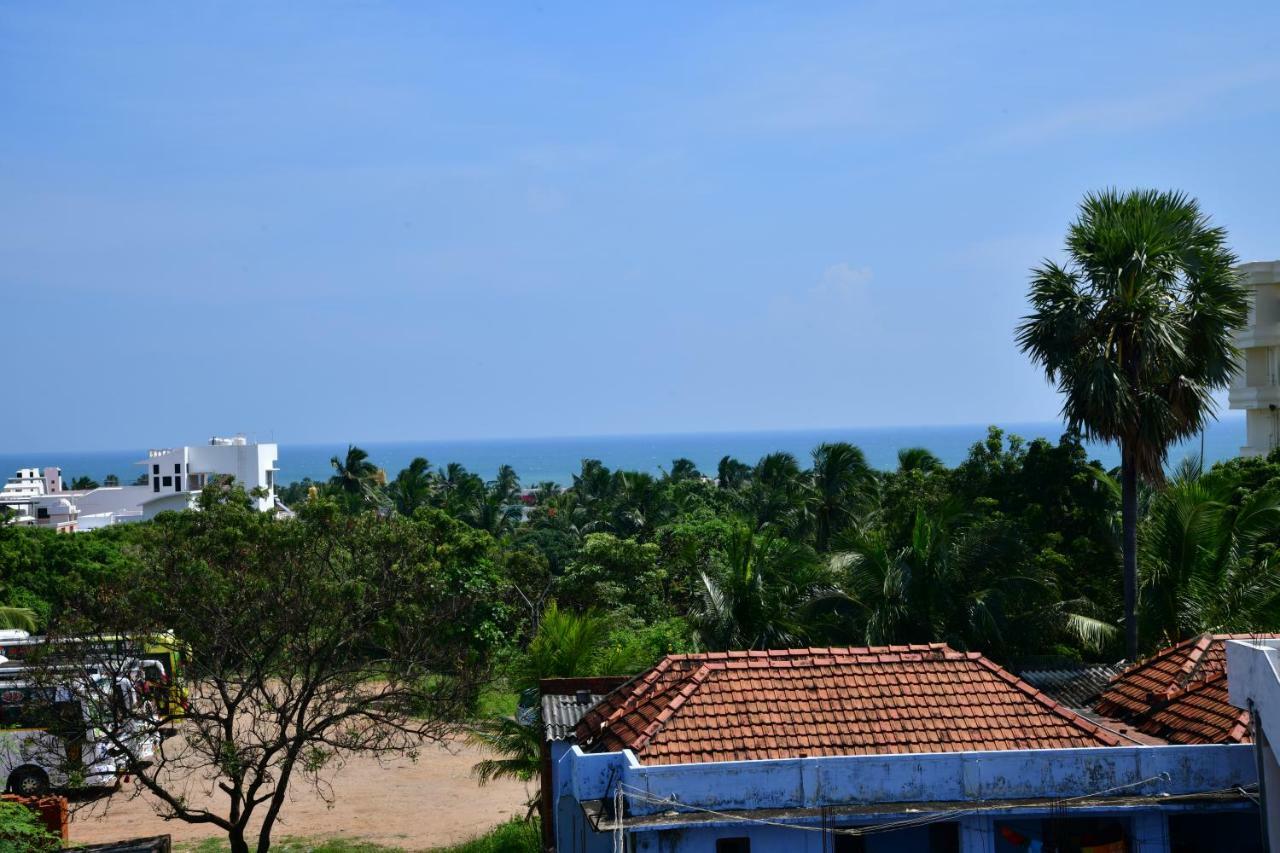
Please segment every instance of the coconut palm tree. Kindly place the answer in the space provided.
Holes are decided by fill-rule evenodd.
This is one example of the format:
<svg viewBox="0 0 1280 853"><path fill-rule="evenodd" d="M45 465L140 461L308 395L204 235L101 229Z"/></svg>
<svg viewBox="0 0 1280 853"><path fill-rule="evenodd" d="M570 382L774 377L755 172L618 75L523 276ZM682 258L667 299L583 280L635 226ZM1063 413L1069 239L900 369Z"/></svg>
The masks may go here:
<svg viewBox="0 0 1280 853"><path fill-rule="evenodd" d="M536 696L539 680L547 678L563 678L616 673L600 673L595 668L611 631L608 616L596 611L578 613L560 609L553 600L542 613L537 632L526 649L513 664L511 674L513 686L523 694Z"/></svg>
<svg viewBox="0 0 1280 853"><path fill-rule="evenodd" d="M608 647L611 629L608 616L596 611L577 613L561 610L553 600L542 614L537 631L527 649L514 660L511 672L512 686L521 693L516 716L497 716L475 723L469 734L470 741L491 751L496 756L477 763L472 770L482 784L497 777L536 783L539 779L543 730L538 699L540 679L629 674L651 664ZM532 816L540 797L536 784L528 801L526 819Z"/></svg>
<svg viewBox="0 0 1280 853"><path fill-rule="evenodd" d="M853 607L857 641L872 645L945 641L957 648L979 649L989 654L1014 653L1048 645L1046 638L1055 635L1069 637L1091 651L1100 652L1116 633L1114 626L1097 617L1098 608L1084 599L1062 600L1053 575L1026 552L1024 533L1006 519L993 521L972 516L955 499L928 510L917 508L906 542L895 542L885 526L853 527L838 539L830 564Z"/></svg>
<svg viewBox="0 0 1280 853"><path fill-rule="evenodd" d="M462 464L454 462L447 465L443 470L437 480L443 510L456 517L463 518L474 512L476 506L483 501L486 490L486 485L482 478L470 472Z"/></svg>
<svg viewBox="0 0 1280 853"><path fill-rule="evenodd" d="M543 504L560 494L562 490L561 486L554 481L547 480L539 482L534 488L535 497L539 504Z"/></svg>
<svg viewBox="0 0 1280 853"><path fill-rule="evenodd" d="M809 547L781 538L771 526L757 533L744 524L735 526L726 543L726 564L721 572L700 572L702 600L693 620L702 644L711 650L779 648L804 644L822 632L825 612L841 596L830 582L830 574Z"/></svg>
<svg viewBox="0 0 1280 853"><path fill-rule="evenodd" d="M11 629L22 630L33 634L37 629L37 615L32 609L24 607L0 605L0 629Z"/></svg>
<svg viewBox="0 0 1280 853"><path fill-rule="evenodd" d="M493 753L495 757L484 759L472 766L472 772L481 786L495 779L512 779L527 783L539 779L542 766L541 754L543 731L541 721L536 718L526 721L515 717L503 716L484 719L474 724L468 734L468 741ZM529 795L526 801L525 821L531 820L541 798L541 784L525 790Z"/></svg>
<svg viewBox="0 0 1280 853"><path fill-rule="evenodd" d="M476 528L484 530L499 538L514 529L522 514L522 507L519 501L520 484L517 474L510 465L502 465L495 480L484 484L480 490L468 490L473 504L461 508L460 517Z"/></svg>
<svg viewBox="0 0 1280 853"><path fill-rule="evenodd" d="M367 502L372 502L380 482L385 482L385 474L369 460L367 452L355 445L349 445L346 455L341 459L337 456L331 457L331 465L336 473L330 478L330 485L345 497L351 507L356 507Z"/></svg>
<svg viewBox="0 0 1280 853"><path fill-rule="evenodd" d="M578 613L560 610L554 601L542 613L538 629L529 646L514 662L511 673L512 685L520 694L517 716L499 715L477 722L469 732L469 741L493 752L496 756L475 764L471 770L481 784L501 777L527 782L537 780L541 765L541 745L542 729L538 704L538 684L541 679L575 677L598 674L595 665L607 641L610 627L606 617L596 612ZM536 787L527 803L529 810L526 819L532 815L540 796Z"/></svg>
<svg viewBox="0 0 1280 853"><path fill-rule="evenodd" d="M806 503L813 520L815 546L819 552L827 551L833 537L849 525L859 510L865 508L870 484L874 479L874 475L861 450L847 442L821 443L812 452L813 466L810 473L810 487L806 496Z"/></svg>
<svg viewBox="0 0 1280 853"><path fill-rule="evenodd" d="M944 466L940 459L928 449L921 447L899 448L898 455L898 472L903 473L914 471L929 473L940 469Z"/></svg>
<svg viewBox="0 0 1280 853"><path fill-rule="evenodd" d="M697 479L701 479L702 475L693 461L683 457L673 460L671 468L664 476L664 480L676 482L684 480Z"/></svg>
<svg viewBox="0 0 1280 853"><path fill-rule="evenodd" d="M391 497L395 504L397 511L404 515L412 515L418 507L427 505L435 489L435 478L428 460L422 457L417 457L412 460L407 468L401 470L390 486Z"/></svg>
<svg viewBox="0 0 1280 853"><path fill-rule="evenodd" d="M717 484L720 489L735 491L741 490L750 480L752 473L752 467L730 456L726 455L719 462L717 468Z"/></svg>
<svg viewBox="0 0 1280 853"><path fill-rule="evenodd" d="M961 514L957 504L949 502L930 514L917 509L909 541L900 547L891 541L888 531L882 527L853 528L842 538L831 558L832 567L843 577L843 588L860 607L863 641L871 645L908 642L929 642L952 638L953 626L950 611L961 591L956 588L952 542L953 530Z"/></svg>
<svg viewBox="0 0 1280 853"><path fill-rule="evenodd" d="M1029 296L1031 311L1016 330L1018 343L1064 396L1062 414L1068 425L1090 439L1119 442L1121 456L1125 641L1129 656L1137 655L1138 480L1160 484L1169 444L1198 433L1215 412L1211 393L1228 385L1237 355L1230 333L1247 319L1248 291L1233 268L1237 259L1227 247L1225 230L1212 226L1196 201L1179 192L1108 191L1087 195L1066 236L1066 264L1046 261L1034 270Z"/></svg>
<svg viewBox="0 0 1280 853"><path fill-rule="evenodd" d="M746 498L747 510L759 531L767 525L773 525L787 532L795 532L803 526L803 505L804 489L803 474L794 455L786 452L775 452L762 457L755 466L748 481Z"/></svg>
<svg viewBox="0 0 1280 853"><path fill-rule="evenodd" d="M616 471L613 476L612 495L612 511L609 518L611 528L623 537L647 536L659 525L663 507L663 496L657 480L647 472L627 471Z"/></svg>
<svg viewBox="0 0 1280 853"><path fill-rule="evenodd" d="M1203 632L1273 631L1280 627L1280 554L1275 553L1274 544L1280 540L1280 495L1270 488L1247 493L1238 505L1231 503L1233 483L1198 475L1198 471L1186 465L1164 491L1154 496L1143 525L1143 566L1141 596L1145 638L1149 647L1168 644Z"/></svg>

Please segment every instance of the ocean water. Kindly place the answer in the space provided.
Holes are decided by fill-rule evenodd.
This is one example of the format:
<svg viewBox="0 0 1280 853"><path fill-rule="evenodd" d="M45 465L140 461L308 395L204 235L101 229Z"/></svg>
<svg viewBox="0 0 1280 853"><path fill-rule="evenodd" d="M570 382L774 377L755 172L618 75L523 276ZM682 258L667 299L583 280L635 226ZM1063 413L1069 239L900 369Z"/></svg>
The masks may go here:
<svg viewBox="0 0 1280 853"><path fill-rule="evenodd" d="M393 442L359 442L374 462L392 477L416 456L425 456L435 467L457 462L489 479L503 463L512 465L526 485L548 480L568 484L584 458L600 459L607 467L661 473L677 457L691 458L704 473L714 475L719 460L727 454L749 464L774 451L790 451L804 464L813 448L823 441L848 441L862 448L872 466L883 469L895 468L899 448L924 446L951 466L963 461L973 443L985 439L987 425L960 426L917 426L730 433L673 434L599 437ZM0 448L0 474L7 476L19 467L61 466L65 479L85 475L100 481L108 474L116 474L126 484L144 470L137 462L146 458L146 449L93 452L20 452ZM286 483L309 477L316 481L331 476L330 458L345 455L347 444L293 444L279 439L279 482ZM1205 464L1235 456L1244 441L1244 419L1234 413L1211 425L1204 434ZM1059 423L1001 424L1006 431L1028 439L1044 437L1056 442L1063 429ZM1108 445L1092 445L1090 453L1107 467L1119 465L1118 449ZM1175 448L1170 455L1171 465L1200 451L1199 439Z"/></svg>

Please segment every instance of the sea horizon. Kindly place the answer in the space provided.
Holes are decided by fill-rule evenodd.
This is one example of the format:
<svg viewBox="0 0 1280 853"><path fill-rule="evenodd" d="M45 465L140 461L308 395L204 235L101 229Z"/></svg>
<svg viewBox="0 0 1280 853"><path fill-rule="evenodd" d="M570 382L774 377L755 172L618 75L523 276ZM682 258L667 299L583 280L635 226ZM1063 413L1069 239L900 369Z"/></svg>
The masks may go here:
<svg viewBox="0 0 1280 853"><path fill-rule="evenodd" d="M360 445L391 479L416 456L423 456L438 468L455 462L484 477L492 477L500 465L511 464L526 486L548 480L567 485L583 459L599 459L609 468L662 473L677 458L690 458L704 474L714 475L719 460L727 454L751 465L769 452L791 452L804 463L813 448L822 442L847 441L860 447L873 467L886 471L896 467L898 449L924 446L950 467L960 463L993 425L1029 441L1041 437L1055 443L1066 430L1060 421L989 424L894 426L488 439L448 439L298 443L274 440L279 445L278 482L285 484L305 479L322 480L332 475L331 457L344 455L349 444ZM100 482L113 473L126 485L137 476L148 451L144 448L92 451L0 451L0 473L7 477L19 467L60 467L66 480L85 475ZM1236 456L1244 438L1244 418L1233 413L1209 425L1204 434L1205 465ZM1119 464L1119 454L1115 445L1087 442L1088 454L1109 469ZM1200 438L1172 447L1168 458L1171 466L1200 452Z"/></svg>

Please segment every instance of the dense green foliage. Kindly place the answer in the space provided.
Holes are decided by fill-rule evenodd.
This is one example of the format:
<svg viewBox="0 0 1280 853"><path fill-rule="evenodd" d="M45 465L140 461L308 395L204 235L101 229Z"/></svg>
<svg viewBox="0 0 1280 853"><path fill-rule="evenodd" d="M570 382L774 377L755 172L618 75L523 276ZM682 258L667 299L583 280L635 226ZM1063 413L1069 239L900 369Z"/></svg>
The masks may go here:
<svg viewBox="0 0 1280 853"><path fill-rule="evenodd" d="M489 482L455 464L438 470L421 459L390 479L357 447L337 461L331 482L296 484L284 490L298 517L282 521L219 497L223 484L206 491L204 509L72 536L34 528L0 527L0 589L7 603L33 608L42 623L95 603L114 613L148 613L152 626L180 627L194 644L217 649L220 635L240 638L236 655L279 646L275 598L290 611L303 609L269 588L282 569L340 555L341 571L428 571L435 581L379 605L380 620L363 632L377 645L380 633L430 620L434 641L474 649L477 665L492 661L497 683L472 700L472 737L490 748L492 757L476 769L478 778L512 777L536 784L538 732L526 724L539 678L635 673L667 653L711 649L942 641L1010 663L1046 658L1114 660L1121 656L1120 488L1115 475L1088 458L1077 434L1027 442L994 429L954 468L919 448L902 451L895 471L871 470L856 449L839 443L817 447L807 464L783 452L750 463L725 458L710 477L680 459L664 475L612 470L586 459L570 485L521 489L516 473L504 465ZM1143 650L1204 630L1280 630L1280 453L1268 459L1230 460L1203 473L1191 464L1141 495ZM307 606L333 612L322 623L337 631L373 590L357 582L327 589ZM224 602L219 611L237 624L202 628L203 598ZM151 602L151 591L180 568L183 586ZM466 601L439 618L442 588ZM237 616L236 597L253 605ZM513 720L510 702L526 709Z"/></svg>
<svg viewBox="0 0 1280 853"><path fill-rule="evenodd" d="M38 853L38 851L53 851L61 849L61 840L56 834L49 832L33 810L16 802L0 802L0 853Z"/></svg>
<svg viewBox="0 0 1280 853"><path fill-rule="evenodd" d="M532 669L544 675L579 675L629 671L664 651L812 644L944 641L1009 661L1036 657L1113 658L1121 654L1117 628L1121 620L1119 492L1114 476L1089 459L1077 435L1028 443L994 429L959 466L948 468L922 448L904 451L894 472L872 471L856 448L836 443L816 448L807 467L787 453L770 454L752 465L726 457L713 479L678 459L664 476L612 470L588 459L566 489L541 485L524 493L523 517L492 531L476 508L498 493L514 508L519 488L509 468L489 483L455 465L435 472L422 459L386 488L413 479L418 502L440 507L495 535L516 620L513 632L513 672ZM1230 568L1250 609L1225 601L1190 606L1187 587L1207 584L1188 572L1170 576L1153 557L1144 585L1144 609L1154 620L1143 638L1148 646L1216 626L1272 627L1280 623L1276 601L1253 593L1269 588L1274 567L1265 554L1280 528L1269 511L1277 465L1237 461L1217 466L1203 484L1257 510L1236 534ZM549 601L559 605L556 618L573 611L596 638L597 651L574 666L546 662L537 623ZM634 660L610 659L622 636L644 638ZM1149 528L1158 524L1166 493L1152 491L1146 502ZM1222 543L1201 526L1201 551L1223 553ZM366 497L369 508L391 512L375 492ZM512 677L522 688L530 685L528 674Z"/></svg>
<svg viewBox="0 0 1280 853"><path fill-rule="evenodd" d="M808 465L783 452L749 464L726 457L713 478L678 459L663 476L609 469L586 459L570 485L521 489L516 473L505 466L489 482L455 464L438 469L419 459L391 479L354 447L329 482L293 484L282 491L298 510L327 503L349 518L418 518L404 536L455 526L454 547L463 549L455 564L476 566L494 606L465 629L500 647L514 690L527 689L541 676L636 671L668 651L806 644L944 641L1009 662L1031 657L1114 658L1121 655L1120 498L1115 475L1089 460L1077 435L1028 443L993 428L960 465L948 468L923 449L906 450L896 471L872 471L855 448L835 443L816 448ZM1184 470L1163 487L1146 489L1142 500L1144 649L1206 629L1280 629L1275 548L1280 541L1280 459L1223 462L1202 475ZM66 536L31 528L0 527L0 602L33 609L43 624L70 598L87 595L127 570L154 541L149 523ZM587 633L589 649L568 665L543 647L581 643ZM546 609L554 603L542 640L535 640ZM574 614L584 617L575 629L557 623Z"/></svg>

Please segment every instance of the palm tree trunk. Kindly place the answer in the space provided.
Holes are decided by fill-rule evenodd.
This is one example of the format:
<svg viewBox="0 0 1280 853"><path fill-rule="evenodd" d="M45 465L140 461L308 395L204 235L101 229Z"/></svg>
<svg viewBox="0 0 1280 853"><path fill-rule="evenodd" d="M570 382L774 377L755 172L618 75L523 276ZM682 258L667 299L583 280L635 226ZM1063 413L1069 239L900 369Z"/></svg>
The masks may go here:
<svg viewBox="0 0 1280 853"><path fill-rule="evenodd" d="M1137 589L1137 531L1138 497L1137 468L1132 452L1126 448L1122 448L1121 484L1122 488L1122 541L1124 597L1124 626L1127 659L1134 662L1137 658L1138 648L1138 629L1136 609Z"/></svg>

